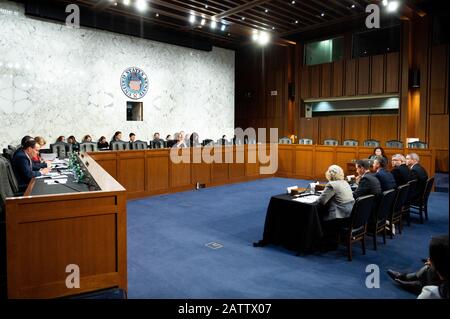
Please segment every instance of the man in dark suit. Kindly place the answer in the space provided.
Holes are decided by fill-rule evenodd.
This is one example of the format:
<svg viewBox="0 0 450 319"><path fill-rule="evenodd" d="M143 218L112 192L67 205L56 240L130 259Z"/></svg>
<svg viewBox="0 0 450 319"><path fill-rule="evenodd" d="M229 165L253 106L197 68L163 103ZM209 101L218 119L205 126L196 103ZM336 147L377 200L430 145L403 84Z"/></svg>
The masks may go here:
<svg viewBox="0 0 450 319"><path fill-rule="evenodd" d="M370 173L369 167L370 167L369 161L365 160L358 160L356 163L356 170L358 174L356 180L358 184L358 188L353 192L353 196L355 199L361 196L368 195L374 195L378 196L381 192L381 186L379 181L374 175Z"/></svg>
<svg viewBox="0 0 450 319"><path fill-rule="evenodd" d="M406 156L406 163L410 169L410 173L409 176L410 180L417 180L417 185L411 196L411 200L418 200L423 194L426 184L428 177L427 173L423 167L419 164L420 158L416 153L411 153Z"/></svg>
<svg viewBox="0 0 450 319"><path fill-rule="evenodd" d="M14 155L12 162L12 166L17 180L19 185L19 190L24 191L33 177L36 177L49 172L49 168L43 168L38 171L34 171L32 161L31 159L38 155L40 149L40 145L35 140L31 138L24 142L22 150L17 151Z"/></svg>
<svg viewBox="0 0 450 319"><path fill-rule="evenodd" d="M393 168L391 171L392 175L393 175L396 182L397 186L400 186L406 184L409 180L409 169L407 165L406 164L406 160L404 156L400 154L396 154L392 156L392 160L391 161Z"/></svg>
<svg viewBox="0 0 450 319"><path fill-rule="evenodd" d="M376 170L375 176L379 180L382 192L387 190L394 189L397 187L395 179L393 175L386 169L387 163L386 158L382 157L375 157L373 164L373 168L375 172Z"/></svg>

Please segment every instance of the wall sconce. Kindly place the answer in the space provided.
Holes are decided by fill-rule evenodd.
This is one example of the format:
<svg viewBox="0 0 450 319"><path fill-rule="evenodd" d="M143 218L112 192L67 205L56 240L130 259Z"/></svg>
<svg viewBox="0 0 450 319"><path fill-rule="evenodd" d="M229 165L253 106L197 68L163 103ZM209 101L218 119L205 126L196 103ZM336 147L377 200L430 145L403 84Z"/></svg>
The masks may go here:
<svg viewBox="0 0 450 319"><path fill-rule="evenodd" d="M410 75L409 84L410 88L419 88L420 86L420 70L418 69L413 69L410 71Z"/></svg>

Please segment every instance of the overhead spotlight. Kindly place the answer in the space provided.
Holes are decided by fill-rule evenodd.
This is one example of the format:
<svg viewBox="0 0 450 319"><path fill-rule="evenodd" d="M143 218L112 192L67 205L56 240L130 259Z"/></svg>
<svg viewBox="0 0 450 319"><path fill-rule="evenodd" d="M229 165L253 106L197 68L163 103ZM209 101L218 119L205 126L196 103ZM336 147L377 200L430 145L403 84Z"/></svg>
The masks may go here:
<svg viewBox="0 0 450 319"><path fill-rule="evenodd" d="M203 26L205 23L206 21L203 17L200 24Z"/></svg>
<svg viewBox="0 0 450 319"><path fill-rule="evenodd" d="M297 24L298 24L299 21L297 20L296 19L294 23Z"/></svg>
<svg viewBox="0 0 450 319"><path fill-rule="evenodd" d="M211 23L210 27L211 25L211 29L215 29L217 25L217 22L214 20L212 20Z"/></svg>
<svg viewBox="0 0 450 319"><path fill-rule="evenodd" d="M257 30L253 30L252 33L252 40L256 42L257 41L259 37L258 32Z"/></svg>
<svg viewBox="0 0 450 319"><path fill-rule="evenodd" d="M297 2L293 0L292 2L291 0L291 4L293 4L293 5Z"/></svg>
<svg viewBox="0 0 450 319"><path fill-rule="evenodd" d="M268 44L269 40L270 42L270 37L268 33L263 31L261 32L260 32L258 41L260 45L264 45Z"/></svg>
<svg viewBox="0 0 450 319"><path fill-rule="evenodd" d="M140 11L142 12L147 10L147 4L146 0L137 0L135 4L136 8Z"/></svg>
<svg viewBox="0 0 450 319"><path fill-rule="evenodd" d="M123 0L123 4L127 6L131 5L130 4L130 0Z"/></svg>
<svg viewBox="0 0 450 319"><path fill-rule="evenodd" d="M241 20L245 20L245 17L242 17Z"/></svg>
<svg viewBox="0 0 450 319"><path fill-rule="evenodd" d="M207 3L205 6L206 10L208 7Z"/></svg>
<svg viewBox="0 0 450 319"><path fill-rule="evenodd" d="M225 31L226 27L226 26L227 25L223 24L221 25L221 29L219 30L224 31Z"/></svg>
<svg viewBox="0 0 450 319"><path fill-rule="evenodd" d="M158 17L159 17L159 13L156 13L155 16Z"/></svg>
<svg viewBox="0 0 450 319"><path fill-rule="evenodd" d="M276 27L272 26L272 30L275 30L275 28Z"/></svg>
<svg viewBox="0 0 450 319"><path fill-rule="evenodd" d="M320 15L322 17L326 16L324 15L326 14L322 12Z"/></svg>
<svg viewBox="0 0 450 319"><path fill-rule="evenodd" d="M388 0L382 0L382 2L383 6L387 6L388 4Z"/></svg>
<svg viewBox="0 0 450 319"><path fill-rule="evenodd" d="M196 18L194 14L191 14L189 20L189 21L191 24L195 23L196 19Z"/></svg>
<svg viewBox="0 0 450 319"><path fill-rule="evenodd" d="M266 8L264 12L267 13L268 13L269 10L267 9Z"/></svg>
<svg viewBox="0 0 450 319"><path fill-rule="evenodd" d="M387 6L387 10L388 12L392 12L397 11L397 10L399 7L399 2L397 1L390 1Z"/></svg>
<svg viewBox="0 0 450 319"><path fill-rule="evenodd" d="M355 8L355 4L353 4L352 3L351 8Z"/></svg>

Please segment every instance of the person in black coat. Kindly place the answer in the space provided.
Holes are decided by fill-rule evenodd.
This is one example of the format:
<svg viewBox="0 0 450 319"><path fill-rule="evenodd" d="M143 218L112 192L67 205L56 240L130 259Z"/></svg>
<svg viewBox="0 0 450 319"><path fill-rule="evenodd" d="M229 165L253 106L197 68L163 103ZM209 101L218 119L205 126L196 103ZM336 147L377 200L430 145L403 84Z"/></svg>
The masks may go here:
<svg viewBox="0 0 450 319"><path fill-rule="evenodd" d="M16 152L12 160L12 165L14 173L18 182L20 191L24 191L33 177L36 177L49 172L49 168L43 168L38 171L33 170L32 158L38 155L40 149L40 145L35 140L31 138L24 142L23 149Z"/></svg>
<svg viewBox="0 0 450 319"><path fill-rule="evenodd" d="M387 190L394 189L398 186L397 185L394 177L391 172L390 172L386 169L387 163L386 159L383 157L378 157L374 159L373 168L375 172L376 170L375 177L379 180L380 184L382 193L383 192Z"/></svg>
<svg viewBox="0 0 450 319"><path fill-rule="evenodd" d="M424 168L419 164L420 158L416 153L411 153L406 156L406 163L410 169L409 178L411 180L417 180L417 185L411 196L411 200L415 201L420 199L424 192L427 180L428 179L428 175Z"/></svg>
<svg viewBox="0 0 450 319"><path fill-rule="evenodd" d="M358 184L358 188L353 192L353 196L355 199L361 196L368 195L374 195L378 196L381 192L381 186L379 181L374 175L370 173L369 167L370 167L368 160L358 160L356 163L356 170L358 174L356 180Z"/></svg>
<svg viewBox="0 0 450 319"><path fill-rule="evenodd" d="M407 165L406 164L406 160L404 156L400 154L396 154L392 156L392 160L391 161L393 169L391 171L392 175L393 175L396 182L397 186L400 186L406 184L409 180L409 169Z"/></svg>

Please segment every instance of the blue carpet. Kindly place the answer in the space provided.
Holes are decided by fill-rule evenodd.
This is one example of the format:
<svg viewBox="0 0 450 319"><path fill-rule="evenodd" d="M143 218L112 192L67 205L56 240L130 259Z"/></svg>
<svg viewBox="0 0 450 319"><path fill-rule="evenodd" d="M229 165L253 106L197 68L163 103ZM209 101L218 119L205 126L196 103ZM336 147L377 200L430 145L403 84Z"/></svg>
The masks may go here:
<svg viewBox="0 0 450 319"><path fill-rule="evenodd" d="M440 192L449 192L449 174L441 173L436 173L435 176L435 191Z"/></svg>
<svg viewBox="0 0 450 319"><path fill-rule="evenodd" d="M371 239L367 240L367 254L362 256L360 245L354 244L354 258L352 262L347 262L345 246L336 251L297 257L293 252L271 245L261 248L253 248L252 243L262 238L267 206L271 195L284 193L287 186L297 185L304 188L309 181L278 178L270 178L255 181L128 201L128 298L254 298L258 299L275 298L415 298L416 296L399 288L384 272L389 268L397 270L413 271L421 266L421 258L427 257L429 238L435 234L448 233L448 193L432 193L429 202L429 221L421 226L413 214L411 227L405 226L404 233L383 245L381 236L378 252L373 250ZM365 270L368 264L376 264L380 269L380 288L367 289L365 283L367 274ZM205 245L211 241L224 245L219 249L211 249Z"/></svg>

